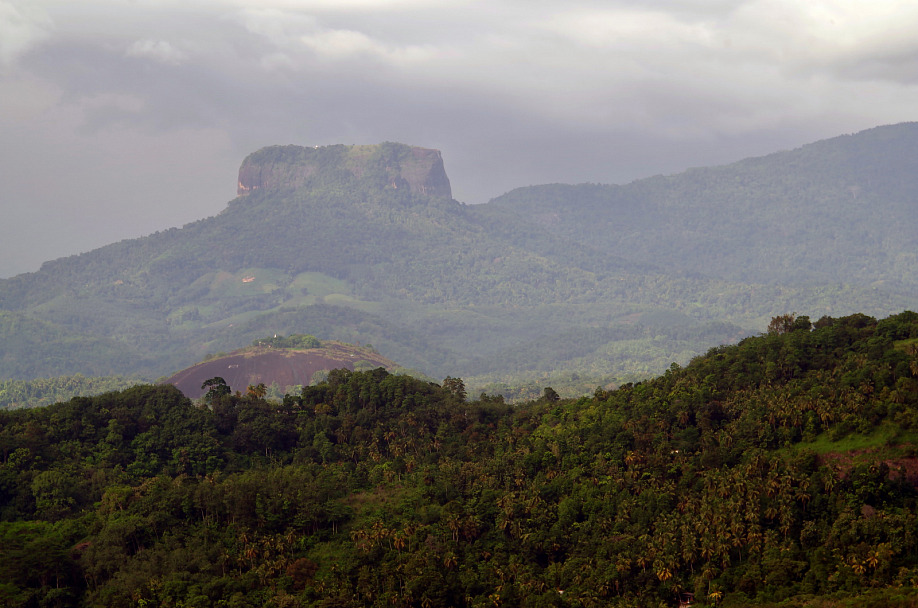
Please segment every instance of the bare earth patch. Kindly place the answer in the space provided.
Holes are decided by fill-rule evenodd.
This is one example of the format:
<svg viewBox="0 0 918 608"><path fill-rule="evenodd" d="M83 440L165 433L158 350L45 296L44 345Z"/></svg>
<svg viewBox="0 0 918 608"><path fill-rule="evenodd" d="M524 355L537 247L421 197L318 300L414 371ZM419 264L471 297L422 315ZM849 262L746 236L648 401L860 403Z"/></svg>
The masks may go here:
<svg viewBox="0 0 918 608"><path fill-rule="evenodd" d="M250 348L197 364L177 373L164 382L177 386L188 398L197 399L203 395L202 383L211 378L222 377L233 391L245 392L248 386L263 383L268 386L275 383L283 389L290 386L310 384L313 375L319 371L343 368L353 370L356 362L364 361L375 367L394 368L395 362L363 348L345 344L331 343L322 348L303 350Z"/></svg>
<svg viewBox="0 0 918 608"><path fill-rule="evenodd" d="M837 467L841 476L846 476L851 469L858 464L874 462L884 462L889 468L889 478L893 480L897 479L902 475L911 484L918 488L918 457L902 456L884 457L875 449L863 449L846 452L830 452L820 456L820 461L824 464L831 464Z"/></svg>

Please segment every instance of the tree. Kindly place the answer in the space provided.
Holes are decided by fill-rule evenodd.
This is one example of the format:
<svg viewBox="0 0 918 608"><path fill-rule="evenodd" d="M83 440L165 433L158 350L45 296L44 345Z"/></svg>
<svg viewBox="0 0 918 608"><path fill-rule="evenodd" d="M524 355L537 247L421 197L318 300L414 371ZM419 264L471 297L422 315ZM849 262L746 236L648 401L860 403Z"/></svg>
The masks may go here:
<svg viewBox="0 0 918 608"><path fill-rule="evenodd" d="M766 332L771 335L778 335L798 331L809 331L814 327L809 317L804 315L797 317L795 312L774 317L770 321Z"/></svg>
<svg viewBox="0 0 918 608"><path fill-rule="evenodd" d="M808 316L802 315L795 319L791 327L791 331L810 331L813 326Z"/></svg>
<svg viewBox="0 0 918 608"><path fill-rule="evenodd" d="M795 319L796 319L796 313L790 313L773 317L770 322L767 329L767 334L777 335L784 334L792 331Z"/></svg>
<svg viewBox="0 0 918 608"><path fill-rule="evenodd" d="M260 383L256 385L248 385L246 395L249 397L256 399L263 399L267 392L267 388L264 383Z"/></svg>
<svg viewBox="0 0 918 608"><path fill-rule="evenodd" d="M442 386L456 397L463 401L466 399L466 391L463 380L460 378L454 378L447 376L444 380Z"/></svg>
<svg viewBox="0 0 918 608"><path fill-rule="evenodd" d="M212 404L220 398L231 394L231 389L222 377L214 377L207 380L202 384L201 388L207 390L204 396L204 403Z"/></svg>

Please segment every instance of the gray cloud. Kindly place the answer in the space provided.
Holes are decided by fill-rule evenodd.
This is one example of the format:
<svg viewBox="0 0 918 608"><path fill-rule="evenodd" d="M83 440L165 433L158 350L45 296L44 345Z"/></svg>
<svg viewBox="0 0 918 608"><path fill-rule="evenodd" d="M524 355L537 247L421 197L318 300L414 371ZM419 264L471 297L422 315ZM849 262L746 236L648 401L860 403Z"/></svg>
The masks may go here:
<svg viewBox="0 0 918 608"><path fill-rule="evenodd" d="M28 5L1 1L0 6L0 66L7 67L14 63L20 56L50 36L51 22L47 15L39 8Z"/></svg>
<svg viewBox="0 0 918 608"><path fill-rule="evenodd" d="M185 54L166 40L158 40L144 39L138 40L131 44L126 51L126 55L130 57L148 58L168 64L179 65L185 58Z"/></svg>
<svg viewBox="0 0 918 608"><path fill-rule="evenodd" d="M0 228L0 277L37 268L41 261L183 223L218 212L233 195L235 170L246 153L277 142L311 145L397 141L442 149L457 199L481 203L515 186L549 182L617 182L789 148L815 139L914 118L918 50L911 34L918 25L918 10L906 2L754 0L743 1L573 2L454 0L434 3L418 0L203 0L123 3L112 0L0 0L0 156L6 221Z"/></svg>

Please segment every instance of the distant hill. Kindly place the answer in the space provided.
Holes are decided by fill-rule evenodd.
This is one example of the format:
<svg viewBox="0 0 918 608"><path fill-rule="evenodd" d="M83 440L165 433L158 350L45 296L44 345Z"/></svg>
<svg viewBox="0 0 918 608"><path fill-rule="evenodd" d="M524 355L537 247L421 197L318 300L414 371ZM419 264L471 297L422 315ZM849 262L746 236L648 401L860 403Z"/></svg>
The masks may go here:
<svg viewBox="0 0 918 608"><path fill-rule="evenodd" d="M397 367L395 363L367 348L335 342L327 342L316 348L298 349L255 346L241 349L229 354L212 358L192 366L173 375L164 382L178 387L185 396L194 399L200 398L205 392L202 385L207 379L222 377L231 390L245 393L248 386L262 383L269 387L275 385L283 392L296 392L289 389L310 385L318 378L317 374L335 369L387 368L391 370Z"/></svg>
<svg viewBox="0 0 918 608"><path fill-rule="evenodd" d="M118 376L90 377L79 374L69 376L61 376L28 380L0 380L0 410L38 407L66 401L76 396L92 396L123 389L147 382L149 380L135 376Z"/></svg>
<svg viewBox="0 0 918 608"><path fill-rule="evenodd" d="M524 233L532 235L545 231L585 245L599 253L638 263L651 260L660 267L694 275L747 283L803 285L840 283L881 287L885 290L914 295L918 289L918 122L881 127L719 167L697 168L675 175L654 177L619 186L594 184L533 186L512 191L475 210L495 223L529 227Z"/></svg>
<svg viewBox="0 0 918 608"><path fill-rule="evenodd" d="M674 361L682 363L714 346L762 331L772 316L794 311L814 318L862 312L881 317L910 307L918 290L917 215L918 125L910 123L879 128L729 165L646 179L626 185L547 185L517 189L485 205L469 206L453 200L440 152L393 143L368 146L270 147L250 155L239 170L239 196L215 217L44 264L40 271L0 281L0 379L73 374L138 374L155 378L200 361L206 353L234 350L266 334L310 333L323 340L371 343L385 356L434 377L461 374L473 391L483 387L510 395L524 384L534 391L551 382L566 384L572 393L661 372Z"/></svg>

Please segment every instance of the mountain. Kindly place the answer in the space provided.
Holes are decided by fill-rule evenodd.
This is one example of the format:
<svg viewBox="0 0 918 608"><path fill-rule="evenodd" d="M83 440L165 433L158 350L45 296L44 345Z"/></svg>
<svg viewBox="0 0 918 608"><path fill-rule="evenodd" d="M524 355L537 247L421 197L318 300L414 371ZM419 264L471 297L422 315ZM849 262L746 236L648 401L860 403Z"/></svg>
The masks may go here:
<svg viewBox="0 0 918 608"><path fill-rule="evenodd" d="M211 394L199 408L170 385L143 386L35 409L0 412L0 603L4 606L393 606L470 608L476 606L675 606L689 592L701 606L761 606L769 608L914 607L918 588L918 313L905 312L879 321L862 314L816 321L797 317L765 334L714 350L650 380L566 401L547 388L540 399L510 407L498 396L467 400L456 378L437 384L376 369L357 372L334 370L327 379L277 403L251 395Z"/></svg>
<svg viewBox="0 0 918 608"><path fill-rule="evenodd" d="M655 177L620 186L590 184L538 186L514 190L478 209L493 221L528 225L531 232L540 229L586 243L601 254L621 257L633 262L651 259L660 266L684 273L741 282L795 285L843 283L863 285L883 285L885 289L914 295L918 289L918 152L918 122L876 128L725 166L693 169L679 175Z"/></svg>
<svg viewBox="0 0 918 608"><path fill-rule="evenodd" d="M484 205L468 206L453 200L440 152L391 143L370 146L270 147L252 154L242 163L238 183L240 195L215 217L44 264L40 271L0 281L1 378L15 378L82 373L141 373L153 379L186 367L210 353L233 350L265 335L307 333L324 340L371 343L385 356L434 377L461 373L469 387L518 396L530 395L550 381L570 394L655 373L716 346L762 330L772 316L795 311L816 317L861 311L879 316L909 308L916 294L914 186L918 156L918 127L903 123L730 165L641 180L624 186L552 185L518 189Z"/></svg>

